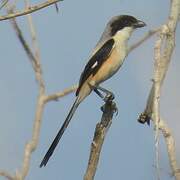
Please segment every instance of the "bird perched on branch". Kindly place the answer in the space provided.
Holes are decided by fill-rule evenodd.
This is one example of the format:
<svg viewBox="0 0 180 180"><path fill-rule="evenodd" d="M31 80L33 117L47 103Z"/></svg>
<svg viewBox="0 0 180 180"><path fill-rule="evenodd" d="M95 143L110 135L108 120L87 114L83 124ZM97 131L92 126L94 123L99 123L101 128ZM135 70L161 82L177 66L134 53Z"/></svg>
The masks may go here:
<svg viewBox="0 0 180 180"><path fill-rule="evenodd" d="M128 15L120 15L111 18L106 27L99 41L93 51L91 56L80 77L79 84L78 88L76 92L76 98L74 103L62 126L59 131L44 157L39 167L45 166L53 153L56 147L68 125L72 118L72 117L80 103L93 91L99 95L105 102L109 95L114 96L111 92L99 86L99 84L110 78L112 76L117 72L123 63L125 58L128 53L128 48L127 43L133 31L138 28L144 27L146 24L142 21L139 20L132 16ZM107 95L103 96L102 92L103 92Z"/></svg>

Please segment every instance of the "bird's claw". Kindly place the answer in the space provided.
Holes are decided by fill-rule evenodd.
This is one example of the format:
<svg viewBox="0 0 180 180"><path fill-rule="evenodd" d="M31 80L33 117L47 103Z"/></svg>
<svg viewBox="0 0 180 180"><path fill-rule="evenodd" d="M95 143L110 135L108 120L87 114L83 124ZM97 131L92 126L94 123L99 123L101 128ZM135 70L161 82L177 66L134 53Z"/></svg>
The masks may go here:
<svg viewBox="0 0 180 180"><path fill-rule="evenodd" d="M107 93L103 100L105 101L103 102L113 101L115 97L113 93L112 92L108 92L110 93Z"/></svg>

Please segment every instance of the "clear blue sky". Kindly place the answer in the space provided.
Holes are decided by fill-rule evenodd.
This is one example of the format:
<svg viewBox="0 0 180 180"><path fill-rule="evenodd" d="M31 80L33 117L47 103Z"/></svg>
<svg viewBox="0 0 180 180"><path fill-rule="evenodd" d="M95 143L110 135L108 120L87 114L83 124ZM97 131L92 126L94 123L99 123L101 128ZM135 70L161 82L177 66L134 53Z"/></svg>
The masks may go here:
<svg viewBox="0 0 180 180"><path fill-rule="evenodd" d="M36 26L41 52L42 66L47 89L47 93L53 93L64 89L78 82L81 71L86 63L92 49L98 40L109 18L115 15L124 14L131 14L147 23L147 27L139 30L135 32L130 43L131 44L141 37L149 30L155 28L166 21L167 15L169 8L169 1L159 0L144 1L140 0L129 1L123 0L110 1L108 0L96 0L86 1L82 0L70 1L65 0L59 4L60 11L58 15L53 6L42 10L33 14L34 22ZM110 89L115 93L117 105L119 109L119 115L113 118L113 123L108 133L103 147L95 180L121 179L151 180L156 178L155 161L155 147L153 127L144 126L136 122L138 115L143 111L151 85L151 81L153 70L153 51L155 38L151 38L128 56L121 70L111 79L104 83L104 87ZM4 169L14 173L19 166L20 168L25 144L31 135L35 109L37 93L37 86L31 66L8 21L0 22L0 49L1 53L0 70L1 83L0 84L0 120L1 124L0 129L0 169ZM65 118L70 107L74 99L74 93L61 99L57 102L50 102L45 109L41 130L40 141L37 149L33 154L31 162L31 168L27 180L41 180L57 179L59 180L82 179L86 168L89 155L90 146L93 136L95 125L100 120L101 114L100 107L102 102L97 96L93 94L87 98L85 102L81 104L74 117L68 129L64 135L61 142L56 150L47 167L40 169L39 164L54 137ZM180 165L180 144L179 140L180 136L179 126L180 106L180 85L178 80L180 76L180 63L179 59L180 55L180 27L178 27L176 47L170 67L167 78L163 87L162 104L162 115L172 129L174 135L176 139L177 153L177 157ZM163 180L168 180L172 179L165 146L164 142L161 138L160 155L160 173ZM28 40L27 26L26 17L21 17L17 19L24 31Z"/></svg>

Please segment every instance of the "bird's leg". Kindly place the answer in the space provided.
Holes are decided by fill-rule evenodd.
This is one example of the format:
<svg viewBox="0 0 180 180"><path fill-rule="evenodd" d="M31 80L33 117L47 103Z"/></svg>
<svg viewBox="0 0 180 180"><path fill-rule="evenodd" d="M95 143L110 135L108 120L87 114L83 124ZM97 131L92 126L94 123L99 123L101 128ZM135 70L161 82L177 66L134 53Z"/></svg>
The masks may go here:
<svg viewBox="0 0 180 180"><path fill-rule="evenodd" d="M104 103L112 102L110 103L114 103L114 113L115 111L117 116L118 112L118 108L117 108L115 103L113 101L115 97L113 93L110 91L106 89L99 86L97 87L96 88L100 90L106 94L103 100L106 102ZM101 108L101 109L104 113L105 109L105 105L104 104Z"/></svg>
<svg viewBox="0 0 180 180"><path fill-rule="evenodd" d="M103 99L103 101L107 102L107 100L113 100L115 96L114 95L112 92L106 89L99 86L95 86L89 83L89 85L94 91L97 95ZM99 91L99 90L103 92L104 94L105 92L105 96L102 96L104 95L100 92Z"/></svg>
<svg viewBox="0 0 180 180"><path fill-rule="evenodd" d="M95 88L97 87L89 83L87 84L89 85L92 90L93 88L93 90L98 96L104 100L104 97L102 93L97 90L99 89Z"/></svg>
<svg viewBox="0 0 180 180"><path fill-rule="evenodd" d="M101 98L104 99L104 97L102 93L97 90L99 89L95 88L93 89L96 94Z"/></svg>
<svg viewBox="0 0 180 180"><path fill-rule="evenodd" d="M107 100L113 100L115 98L114 94L110 91L102 87L98 86L94 87L98 90L100 90L106 94L104 98L105 103Z"/></svg>
<svg viewBox="0 0 180 180"><path fill-rule="evenodd" d="M106 89L99 86L95 86L89 83L89 85L99 97L101 97L106 104L109 100L110 101L112 102L112 101L115 97L113 93L110 91ZM116 116L118 113L118 109L119 108L115 107ZM102 111L104 112L105 105L104 104L101 108ZM100 90L106 94L104 97L103 94L100 92L98 91Z"/></svg>

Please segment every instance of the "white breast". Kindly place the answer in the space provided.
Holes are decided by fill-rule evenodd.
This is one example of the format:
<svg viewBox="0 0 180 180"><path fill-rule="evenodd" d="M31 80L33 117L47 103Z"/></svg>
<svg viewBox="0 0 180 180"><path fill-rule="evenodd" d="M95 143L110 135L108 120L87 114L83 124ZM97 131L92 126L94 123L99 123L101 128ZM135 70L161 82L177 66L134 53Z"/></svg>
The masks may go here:
<svg viewBox="0 0 180 180"><path fill-rule="evenodd" d="M114 67L115 71L117 71L123 63L126 56L127 56L128 50L127 42L131 35L133 31L133 28L129 27L127 27L117 32L114 37L113 37L115 41L115 45L114 50L116 53L116 58L114 58ZM116 67L118 68L115 68Z"/></svg>

